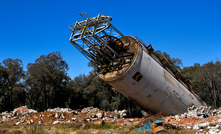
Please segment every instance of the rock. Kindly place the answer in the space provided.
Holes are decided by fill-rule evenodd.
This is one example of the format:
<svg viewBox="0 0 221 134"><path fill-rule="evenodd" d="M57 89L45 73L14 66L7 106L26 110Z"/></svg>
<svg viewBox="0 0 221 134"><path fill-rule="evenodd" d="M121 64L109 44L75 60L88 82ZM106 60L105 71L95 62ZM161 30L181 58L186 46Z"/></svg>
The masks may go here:
<svg viewBox="0 0 221 134"><path fill-rule="evenodd" d="M183 118L187 118L187 113L183 113L185 114L181 114L180 117Z"/></svg>
<svg viewBox="0 0 221 134"><path fill-rule="evenodd" d="M221 117L221 108L217 109L215 109L211 110L211 107L203 106L197 107L193 106L189 108L188 107L188 112L187 112L183 114L181 114L182 119L183 118L194 117L202 118L206 118L210 116L216 116Z"/></svg>
<svg viewBox="0 0 221 134"><path fill-rule="evenodd" d="M16 116L14 116L13 119L18 119L18 117Z"/></svg>
<svg viewBox="0 0 221 134"><path fill-rule="evenodd" d="M54 125L59 123L58 119L56 122L55 120L52 124Z"/></svg>
<svg viewBox="0 0 221 134"><path fill-rule="evenodd" d="M196 130L200 129L198 125L196 123L193 128L195 130Z"/></svg>
<svg viewBox="0 0 221 134"><path fill-rule="evenodd" d="M89 107L85 108L84 107L81 111L82 113L86 113L87 114L96 112L101 111L97 108Z"/></svg>
<svg viewBox="0 0 221 134"><path fill-rule="evenodd" d="M77 121L77 119L76 118L72 118L72 121Z"/></svg>
<svg viewBox="0 0 221 134"><path fill-rule="evenodd" d="M17 125L21 124L21 122L16 122L18 123L14 123Z"/></svg>
<svg viewBox="0 0 221 134"><path fill-rule="evenodd" d="M54 113L53 114L49 114L48 117L56 115Z"/></svg>
<svg viewBox="0 0 221 134"><path fill-rule="evenodd" d="M111 118L115 117L111 114L108 116Z"/></svg>
<svg viewBox="0 0 221 134"><path fill-rule="evenodd" d="M160 125L163 121L159 121L161 120L151 123L150 127L150 131L154 133L154 134L160 132L165 131L165 128L164 127ZM155 122L160 122L158 123ZM147 128L147 130L148 130L148 129Z"/></svg>
<svg viewBox="0 0 221 134"><path fill-rule="evenodd" d="M206 128L211 129L219 129L220 127L220 125L218 124L215 126L209 126Z"/></svg>
<svg viewBox="0 0 221 134"><path fill-rule="evenodd" d="M177 120L181 117L179 115L175 115L174 119Z"/></svg>
<svg viewBox="0 0 221 134"><path fill-rule="evenodd" d="M200 128L203 128L209 125L209 123L207 122L205 123L198 124L199 129Z"/></svg>
<svg viewBox="0 0 221 134"><path fill-rule="evenodd" d="M128 112L123 112L122 115L122 117L126 118L128 114L126 113Z"/></svg>
<svg viewBox="0 0 221 134"><path fill-rule="evenodd" d="M107 117L103 118L104 122L106 120L107 121L111 120Z"/></svg>
<svg viewBox="0 0 221 134"><path fill-rule="evenodd" d="M129 119L130 122L133 122L135 120L133 119Z"/></svg>
<svg viewBox="0 0 221 134"><path fill-rule="evenodd" d="M65 112L69 112L73 111L69 108L62 108L56 107L58 108L51 109L47 109L47 111L52 112L57 112L61 113Z"/></svg>
<svg viewBox="0 0 221 134"><path fill-rule="evenodd" d="M152 130L154 134L156 133L165 131L165 128L162 126L158 126Z"/></svg>
<svg viewBox="0 0 221 134"><path fill-rule="evenodd" d="M128 113L127 110L123 110L118 112L120 116L120 118L124 118L127 117L128 114L126 113Z"/></svg>
<svg viewBox="0 0 221 134"><path fill-rule="evenodd" d="M2 111L2 115L7 115L7 111L3 112Z"/></svg>
<svg viewBox="0 0 221 134"><path fill-rule="evenodd" d="M60 116L57 112L56 112L54 116L57 120Z"/></svg>
<svg viewBox="0 0 221 134"><path fill-rule="evenodd" d="M92 115L91 118L96 118L97 116L96 115Z"/></svg>
<svg viewBox="0 0 221 134"><path fill-rule="evenodd" d="M23 118L19 121L22 123L26 122L27 121Z"/></svg>
<svg viewBox="0 0 221 134"><path fill-rule="evenodd" d="M11 118L11 115L8 115L5 117L10 118Z"/></svg>
<svg viewBox="0 0 221 134"><path fill-rule="evenodd" d="M186 126L187 129L191 129L191 126Z"/></svg>
<svg viewBox="0 0 221 134"><path fill-rule="evenodd" d="M78 111L73 110L71 111L70 111L73 115L77 115Z"/></svg>
<svg viewBox="0 0 221 134"><path fill-rule="evenodd" d="M5 121L6 120L6 116L2 116L2 121Z"/></svg>
<svg viewBox="0 0 221 134"><path fill-rule="evenodd" d="M39 121L38 124L42 124L42 121Z"/></svg>
<svg viewBox="0 0 221 134"><path fill-rule="evenodd" d="M22 115L34 113L37 113L37 111L32 109L28 109L27 106L21 106L21 107L14 109L13 114L13 116L18 115L16 116Z"/></svg>
<svg viewBox="0 0 221 134"><path fill-rule="evenodd" d="M62 119L66 119L62 113L61 118Z"/></svg>
<svg viewBox="0 0 221 134"><path fill-rule="evenodd" d="M34 122L32 118L30 121L30 124L33 124Z"/></svg>
<svg viewBox="0 0 221 134"><path fill-rule="evenodd" d="M33 124L33 120L32 119L28 121L27 120L27 124L30 124L28 125Z"/></svg>
<svg viewBox="0 0 221 134"><path fill-rule="evenodd" d="M93 122L94 121L98 120L98 118L92 118Z"/></svg>
<svg viewBox="0 0 221 134"><path fill-rule="evenodd" d="M211 129L207 132L210 134L217 134L221 131L218 129Z"/></svg>
<svg viewBox="0 0 221 134"><path fill-rule="evenodd" d="M30 121L27 121L26 124L30 125L31 124Z"/></svg>
<svg viewBox="0 0 221 134"><path fill-rule="evenodd" d="M118 117L114 116L114 120L119 119Z"/></svg>
<svg viewBox="0 0 221 134"><path fill-rule="evenodd" d="M218 119L217 122L221 123L221 119Z"/></svg>
<svg viewBox="0 0 221 134"><path fill-rule="evenodd" d="M95 115L99 118L97 119L101 119L103 116L103 114L102 113L98 113Z"/></svg>

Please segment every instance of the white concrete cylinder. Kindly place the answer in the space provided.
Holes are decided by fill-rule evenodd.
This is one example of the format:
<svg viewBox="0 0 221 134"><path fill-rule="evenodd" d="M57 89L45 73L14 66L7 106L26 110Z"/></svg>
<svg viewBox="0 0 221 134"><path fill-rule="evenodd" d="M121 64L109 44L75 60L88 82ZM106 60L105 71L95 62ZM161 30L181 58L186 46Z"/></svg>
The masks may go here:
<svg viewBox="0 0 221 134"><path fill-rule="evenodd" d="M131 62L124 65L118 70L110 71L105 74L100 73L99 75L103 80L107 82L129 99L146 111L150 111L154 113L163 112L169 114L178 114L187 111L187 108L193 105L198 106L202 105L198 98L192 94L188 89L175 78L149 55L144 47L133 37L127 35L127 38L131 41L131 45L128 51L134 52L133 58L131 58ZM121 38L122 42L125 43L124 39Z"/></svg>

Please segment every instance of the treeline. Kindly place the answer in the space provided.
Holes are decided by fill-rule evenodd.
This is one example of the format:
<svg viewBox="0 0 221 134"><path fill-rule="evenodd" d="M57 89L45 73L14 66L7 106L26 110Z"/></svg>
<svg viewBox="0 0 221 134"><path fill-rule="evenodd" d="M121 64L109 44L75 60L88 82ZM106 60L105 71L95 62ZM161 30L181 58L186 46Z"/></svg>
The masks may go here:
<svg viewBox="0 0 221 134"><path fill-rule="evenodd" d="M82 74L72 79L68 76L67 72L69 68L67 63L62 58L60 52L52 52L47 55L43 55L36 59L34 63L29 63L27 66L27 71L25 72L21 59L5 59L0 65L0 111L10 111L22 105L26 105L30 108L40 111L43 111L49 108L62 107L67 107L73 109L79 109L90 106L97 107L104 110L111 110L109 111L126 109L129 110L134 111L141 110L108 84L98 77L94 71L92 70L88 75ZM200 64L196 63L190 67L182 67L182 60L177 58L172 58L165 52L156 51L156 55L164 55L172 65L180 69L184 77L191 79L194 85L194 92L198 94L207 104L217 107L220 107L221 103L220 97L221 93L221 63L219 60L209 62L201 66Z"/></svg>
<svg viewBox="0 0 221 134"><path fill-rule="evenodd" d="M92 106L97 107L104 110L113 110L117 109L119 110L123 109L134 110L140 109L138 107L126 99L125 97L115 90L108 84L98 77L94 71L90 71L88 75L83 74L76 77L72 80L68 75L67 72L69 68L67 63L62 59L60 52L52 52L47 55L43 55L36 59L34 63L29 63L27 66L27 72L24 71L22 61L18 59L5 59L0 65L0 111L10 111L18 107L23 105L27 105L28 107L39 111L43 111L49 108L61 107L65 107L73 109L80 109L85 107Z"/></svg>

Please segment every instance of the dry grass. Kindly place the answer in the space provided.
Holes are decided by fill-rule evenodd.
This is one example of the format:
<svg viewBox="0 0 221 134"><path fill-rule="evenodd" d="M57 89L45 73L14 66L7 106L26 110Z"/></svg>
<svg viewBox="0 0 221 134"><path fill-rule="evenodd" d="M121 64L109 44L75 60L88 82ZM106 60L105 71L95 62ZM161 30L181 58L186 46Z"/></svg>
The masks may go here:
<svg viewBox="0 0 221 134"><path fill-rule="evenodd" d="M86 134L90 133L103 134L110 132L117 134L125 134L129 132L129 128L132 126L121 126L112 124L98 125L86 125L83 130L82 127L82 125L71 124L53 125L35 125L17 126L13 126L5 124L1 124L0 127L0 134ZM183 130L169 129L164 132L160 132L159 134L169 134L167 133L174 134L194 134L197 132L193 130ZM137 134L136 129L135 129L131 131L130 130L130 134ZM144 134L149 132L142 132L139 134Z"/></svg>

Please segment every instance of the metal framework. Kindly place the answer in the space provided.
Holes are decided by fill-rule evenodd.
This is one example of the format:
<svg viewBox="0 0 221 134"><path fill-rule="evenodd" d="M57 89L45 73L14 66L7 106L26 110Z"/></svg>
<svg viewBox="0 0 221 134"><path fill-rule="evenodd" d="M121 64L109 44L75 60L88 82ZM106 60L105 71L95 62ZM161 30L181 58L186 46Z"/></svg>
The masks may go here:
<svg viewBox="0 0 221 134"><path fill-rule="evenodd" d="M109 65L109 64L119 60L124 61L124 59L120 54L120 48L121 50L123 44L122 43L118 38L122 37L129 43L131 42L117 29L109 22L112 20L112 17L99 14L98 16L92 18L84 12L79 14L85 19L85 20L78 22L78 21L74 24L69 25L69 30L73 32L72 33L70 37L70 41L72 45L78 49L88 60L92 60L96 65ZM115 43L113 46L113 42Z"/></svg>

